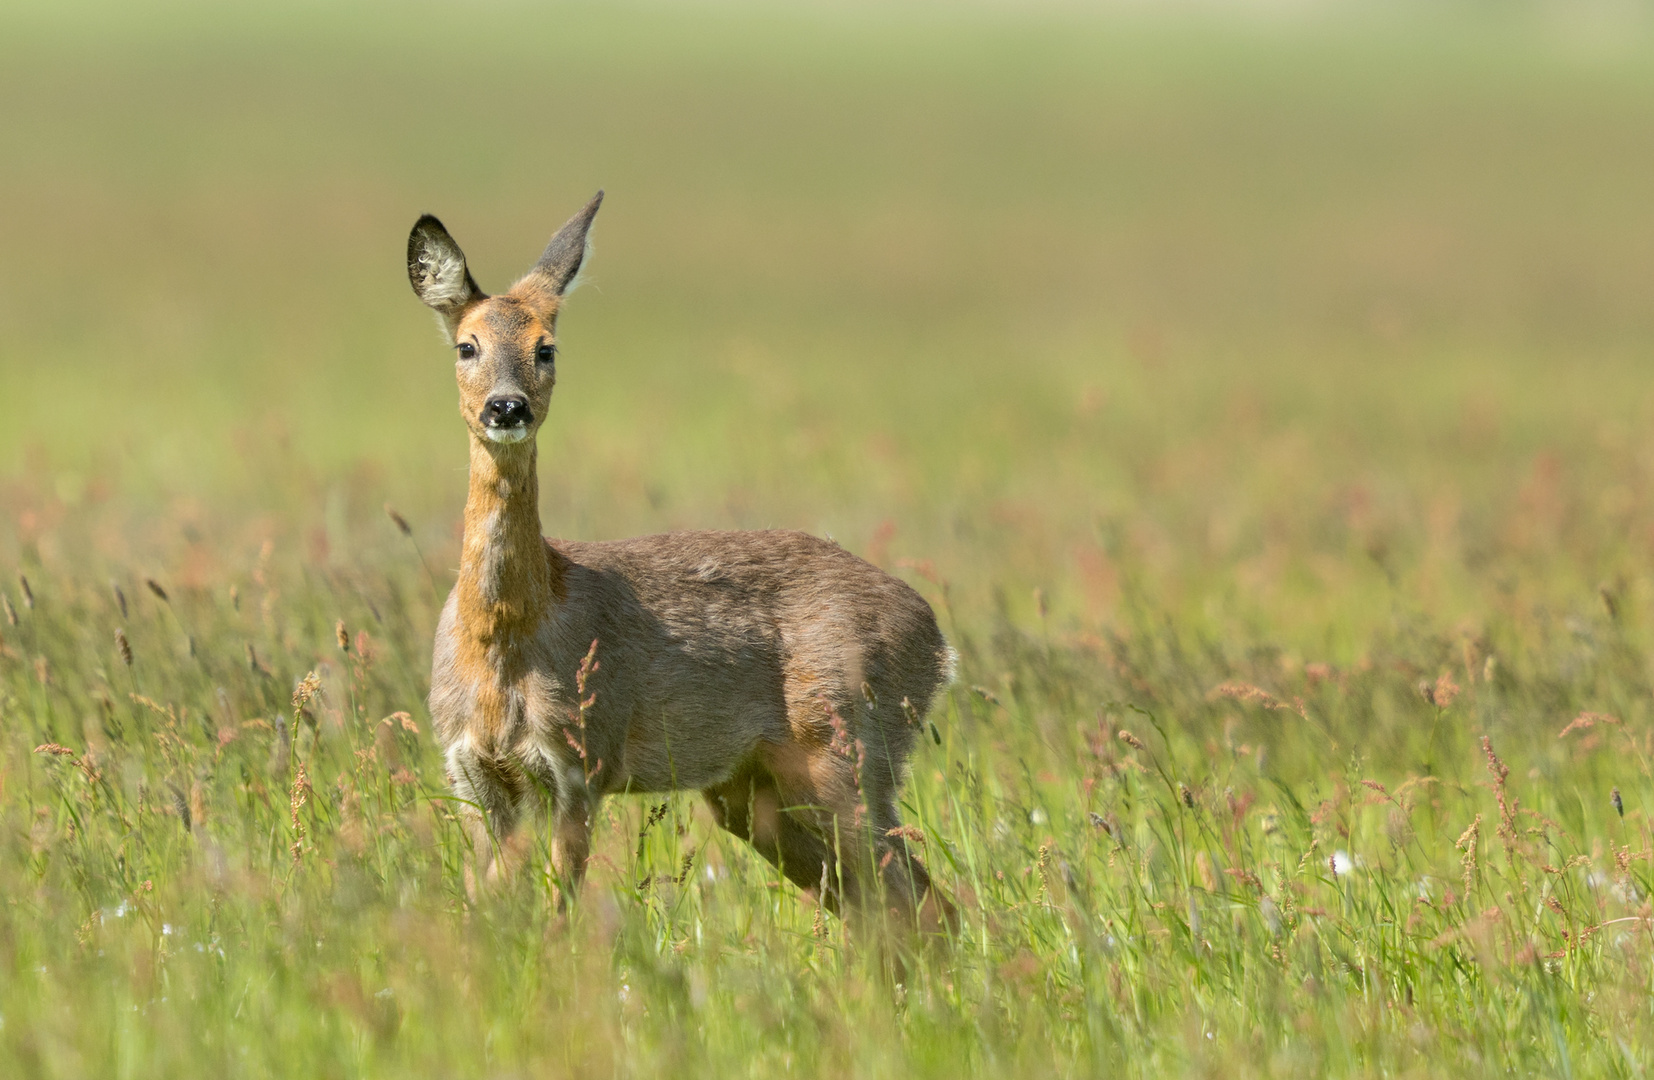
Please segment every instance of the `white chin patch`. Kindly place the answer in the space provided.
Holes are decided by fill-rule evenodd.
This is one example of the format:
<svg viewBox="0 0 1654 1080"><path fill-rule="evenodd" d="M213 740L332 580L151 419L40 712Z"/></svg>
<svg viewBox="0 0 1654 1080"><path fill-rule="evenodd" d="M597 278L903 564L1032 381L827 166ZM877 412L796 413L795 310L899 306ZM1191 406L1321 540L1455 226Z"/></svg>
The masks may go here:
<svg viewBox="0 0 1654 1080"><path fill-rule="evenodd" d="M500 443L515 443L525 440L529 435L529 430L525 425L508 428L485 427L483 433L488 440Z"/></svg>

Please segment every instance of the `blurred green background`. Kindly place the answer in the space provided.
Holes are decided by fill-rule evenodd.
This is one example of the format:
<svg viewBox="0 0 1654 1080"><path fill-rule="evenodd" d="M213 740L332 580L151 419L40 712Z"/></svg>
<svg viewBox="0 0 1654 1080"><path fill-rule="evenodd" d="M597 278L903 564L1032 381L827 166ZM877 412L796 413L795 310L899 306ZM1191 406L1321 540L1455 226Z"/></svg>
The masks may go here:
<svg viewBox="0 0 1654 1080"><path fill-rule="evenodd" d="M0 10L0 1065L5 1075L1149 1075L1641 1075L1648 1067L1649 807L1654 788L1654 11L1635 3L830 4L66 4L9 0ZM448 351L405 281L406 230L425 210L444 219L485 289L503 289L597 188L607 189L586 284L565 308L558 390L540 438L542 517L550 534L593 539L671 528L790 526L825 534L914 583L935 605L964 665L916 756L903 811L965 919L961 938L909 967L904 981L707 818L697 795L605 801L584 900L565 921L541 878L512 902L473 903L424 702L433 621L455 564L467 458ZM289 694L308 671L322 686L308 713Z"/></svg>
<svg viewBox="0 0 1654 1080"><path fill-rule="evenodd" d="M999 587L1024 614L1038 585L1063 617L1101 626L1113 619L1123 576L1226 634L1260 622L1291 642L1360 641L1397 574L1432 617L1473 615L1498 563L1566 552L1540 576L1560 596L1585 594L1647 556L1654 258L1654 35L1642 9L1620 5L1197 5L1161 12L1130 5L294 5L277 8L11 4L0 20L0 454L7 562L40 543L70 559L172 560L180 544L156 509L251 554L265 537L327 533L308 553L350 562L388 499L449 550L463 492L464 443L443 343L404 283L403 237L420 211L437 212L462 242L485 289L508 285L566 216L600 186L608 190L587 285L567 308L559 393L541 442L547 531L601 538L670 527L793 526L828 533L886 563L927 557L963 589Z"/></svg>

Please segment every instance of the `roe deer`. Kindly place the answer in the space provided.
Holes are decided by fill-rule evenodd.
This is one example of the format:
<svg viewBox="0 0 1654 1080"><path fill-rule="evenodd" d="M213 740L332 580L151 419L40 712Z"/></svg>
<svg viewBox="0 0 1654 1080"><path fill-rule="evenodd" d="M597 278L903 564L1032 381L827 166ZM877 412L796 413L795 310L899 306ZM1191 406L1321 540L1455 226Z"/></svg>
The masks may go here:
<svg viewBox="0 0 1654 1080"><path fill-rule="evenodd" d="M501 296L479 291L462 252L436 218L424 215L409 235L408 270L414 291L438 316L456 352L461 412L470 434L470 466L460 570L437 629L429 704L452 788L465 803L475 854L467 885L507 875L526 853L520 822L550 808L552 864L565 901L582 879L595 801L608 793L701 789L716 821L840 914L868 909L880 892L898 917L933 925L951 911L907 845L895 802L923 716L955 661L929 606L912 588L830 542L794 531L679 532L602 543L543 538L538 509L536 434L545 417L556 377L556 321L562 299L584 260L601 192L557 232L532 270Z"/></svg>

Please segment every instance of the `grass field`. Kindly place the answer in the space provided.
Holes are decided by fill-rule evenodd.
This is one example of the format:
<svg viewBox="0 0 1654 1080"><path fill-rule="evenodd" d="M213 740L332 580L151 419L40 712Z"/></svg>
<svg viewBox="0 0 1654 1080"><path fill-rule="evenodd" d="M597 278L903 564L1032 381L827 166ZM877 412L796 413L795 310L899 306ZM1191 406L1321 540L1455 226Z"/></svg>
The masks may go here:
<svg viewBox="0 0 1654 1080"><path fill-rule="evenodd" d="M60 7L27 1L0 15L0 1074L19 1077L286 1076L1644 1075L1654 1064L1654 652L1654 22L1629 7L1147 9L743 6L302 5L229 17L206 5ZM903 977L710 821L697 795L605 802L584 897L566 919L537 885L473 907L463 889L464 852L424 707L434 618L456 566L466 454L448 358L401 265L408 226L427 209L454 231L484 288L503 288L599 186L595 261L561 324L560 384L540 442L543 521L552 535L598 539L673 528L793 526L832 536L931 598L964 665L915 761L905 812L963 919L957 941L912 960Z"/></svg>

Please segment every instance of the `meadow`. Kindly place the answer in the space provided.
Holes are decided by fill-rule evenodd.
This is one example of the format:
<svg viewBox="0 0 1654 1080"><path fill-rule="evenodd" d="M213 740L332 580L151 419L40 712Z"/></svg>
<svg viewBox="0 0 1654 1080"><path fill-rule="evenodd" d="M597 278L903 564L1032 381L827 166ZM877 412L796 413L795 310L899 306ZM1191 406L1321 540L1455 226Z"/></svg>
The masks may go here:
<svg viewBox="0 0 1654 1080"><path fill-rule="evenodd" d="M19 2L0 14L0 1074L8 1076L1643 1076L1654 1064L1654 667L1654 22L1627 6L1261 5L1154 13L1131 6L295 5L236 13L183 1L137 8ZM957 936L893 964L712 822L697 793L604 802L585 893L564 915L543 880L477 903L464 890L465 849L425 710L433 623L456 566L466 458L448 354L402 267L406 230L424 210L443 217L485 289L503 289L600 186L594 262L561 321L560 382L539 444L545 529L584 540L679 528L795 527L826 535L919 588L962 655L961 678L931 714L903 805L930 867L961 911Z"/></svg>

